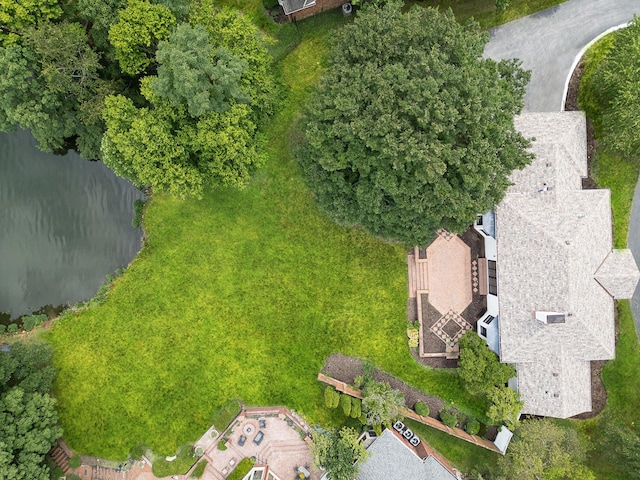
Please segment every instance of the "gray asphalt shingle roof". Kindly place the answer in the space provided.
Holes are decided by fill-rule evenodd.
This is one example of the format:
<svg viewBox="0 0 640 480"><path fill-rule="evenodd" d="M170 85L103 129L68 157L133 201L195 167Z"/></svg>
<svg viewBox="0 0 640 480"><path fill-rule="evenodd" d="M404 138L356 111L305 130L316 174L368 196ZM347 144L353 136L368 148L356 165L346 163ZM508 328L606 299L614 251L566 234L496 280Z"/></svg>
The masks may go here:
<svg viewBox="0 0 640 480"><path fill-rule="evenodd" d="M502 361L517 364L518 388L524 402L524 413L565 418L591 410L590 360L613 359L615 352L613 295L631 295L638 279L638 269L630 254L612 252L610 192L606 190L581 190L581 178L587 174L585 117L581 112L525 113L516 119L516 126L526 137L536 137L532 149L536 156L531 165L512 174L512 185L496 211L496 236L498 248L498 294L500 317L500 355ZM564 323L546 324L535 318L535 311L564 313Z"/></svg>
<svg viewBox="0 0 640 480"><path fill-rule="evenodd" d="M355 480L456 480L456 477L449 472L432 454L424 461L420 458L389 430L384 430L381 436L376 439L368 448L370 455L360 466L360 471Z"/></svg>

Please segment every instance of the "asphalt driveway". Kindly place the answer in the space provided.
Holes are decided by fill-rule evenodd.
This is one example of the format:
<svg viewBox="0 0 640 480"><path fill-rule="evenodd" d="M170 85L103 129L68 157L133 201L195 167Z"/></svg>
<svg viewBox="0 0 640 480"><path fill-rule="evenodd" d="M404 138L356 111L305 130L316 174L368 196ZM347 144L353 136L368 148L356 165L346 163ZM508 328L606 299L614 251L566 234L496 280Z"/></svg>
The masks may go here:
<svg viewBox="0 0 640 480"><path fill-rule="evenodd" d="M625 24L632 20L634 13L640 14L640 0L571 0L560 5L496 28L490 31L491 37L485 51L485 56L496 59L517 58L523 60L523 68L533 71L525 99L525 111L558 111L562 109L565 86L578 56L591 41L608 30Z"/></svg>

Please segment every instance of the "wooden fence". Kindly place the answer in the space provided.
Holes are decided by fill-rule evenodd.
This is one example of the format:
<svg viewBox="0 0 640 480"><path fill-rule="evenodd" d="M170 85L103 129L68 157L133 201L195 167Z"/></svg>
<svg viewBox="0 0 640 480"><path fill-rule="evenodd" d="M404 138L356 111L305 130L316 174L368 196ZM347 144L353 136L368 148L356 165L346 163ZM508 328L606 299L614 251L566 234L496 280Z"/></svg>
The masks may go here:
<svg viewBox="0 0 640 480"><path fill-rule="evenodd" d="M424 417L409 409L401 407L400 411L406 417L451 435L476 445L501 454L503 454L494 443L476 435L471 435L459 428L455 427L450 427L438 420L430 417ZM362 399L362 394L360 390L355 389L351 386L345 383L320 373L318 373L318 380L326 384L331 385L337 390L341 392L357 398Z"/></svg>

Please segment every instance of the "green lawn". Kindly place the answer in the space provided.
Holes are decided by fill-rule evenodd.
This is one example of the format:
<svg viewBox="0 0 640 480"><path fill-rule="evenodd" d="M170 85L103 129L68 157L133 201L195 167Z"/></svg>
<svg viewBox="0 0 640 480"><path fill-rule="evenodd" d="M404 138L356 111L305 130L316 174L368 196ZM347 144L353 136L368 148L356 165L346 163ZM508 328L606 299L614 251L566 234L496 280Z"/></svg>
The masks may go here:
<svg viewBox="0 0 640 480"><path fill-rule="evenodd" d="M418 365L409 354L406 338L406 265L404 248L379 241L362 232L337 227L317 210L290 153L292 126L319 76L332 31L345 21L338 12L330 12L299 23L302 40L296 49L299 33L292 25L281 27L269 26L258 0L223 0L225 4L243 8L268 34L283 40L272 47L288 96L264 132L265 163L247 189L239 191L225 189L207 194L203 200L178 201L162 195L155 196L143 219L149 242L122 278L117 279L105 304L65 317L45 336L55 348L55 364L60 372L55 385L66 441L79 452L122 460L134 446L145 443L158 454L173 454L178 446L196 439L210 426L213 416L231 399L237 398L249 405L283 404L306 415L311 422L340 424L342 415L324 408L322 390L315 377L329 354L336 352L372 359L378 367L402 378L405 382L454 403L458 409L482 418L486 402L466 395L456 375L448 371L435 371ZM425 438L464 469L477 464L494 465L496 455L434 431L424 430ZM459 20L474 15L487 28L536 8L559 2L515 0L505 16L487 12L492 2L451 2Z"/></svg>
<svg viewBox="0 0 640 480"><path fill-rule="evenodd" d="M285 59L281 72L291 91L285 105L265 131L267 161L247 190L221 190L206 195L203 200L178 201L162 195L155 196L144 217L149 242L123 277L117 279L106 303L58 322L47 337L55 349L55 364L60 372L55 385L66 440L77 451L114 459L124 458L132 447L145 442L158 454L172 454L178 445L197 439L209 426L213 415L232 397L251 405L283 404L305 414L311 422L337 422L323 406L322 388L315 379L326 357L333 352L370 358L381 368L480 416L485 402L466 396L455 374L423 368L411 358L406 341L406 261L404 248L375 240L363 232L337 227L317 210L289 151L290 127L318 77L327 40L342 18L331 12L303 24L304 42Z"/></svg>
<svg viewBox="0 0 640 480"><path fill-rule="evenodd" d="M427 6L438 6L441 10L450 8L454 11L456 18L459 22L463 23L472 17L479 23L481 27L487 29L537 12L564 2L566 0L511 0L510 4L506 11L502 13L496 13L496 0L409 0L408 4L414 3Z"/></svg>

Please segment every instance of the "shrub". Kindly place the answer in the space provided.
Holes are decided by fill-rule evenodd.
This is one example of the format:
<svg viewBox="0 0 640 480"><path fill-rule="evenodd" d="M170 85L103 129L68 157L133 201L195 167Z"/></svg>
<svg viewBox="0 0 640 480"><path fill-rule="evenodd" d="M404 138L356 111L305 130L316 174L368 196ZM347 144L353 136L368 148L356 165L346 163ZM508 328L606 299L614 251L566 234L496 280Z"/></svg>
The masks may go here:
<svg viewBox="0 0 640 480"><path fill-rule="evenodd" d="M425 403L420 401L415 403L414 408L415 412L419 415L425 417L429 416L430 411L429 406Z"/></svg>
<svg viewBox="0 0 640 480"><path fill-rule="evenodd" d="M81 461L80 457L76 455L76 456L71 457L68 462L68 466L72 469L75 469L81 466Z"/></svg>
<svg viewBox="0 0 640 480"><path fill-rule="evenodd" d="M271 10L275 8L278 4L278 1L276 0L263 0L263 5L266 10Z"/></svg>
<svg viewBox="0 0 640 480"><path fill-rule="evenodd" d="M337 408L340 401L340 396L332 386L327 386L324 393L325 399L325 405L329 408Z"/></svg>
<svg viewBox="0 0 640 480"><path fill-rule="evenodd" d="M134 202L134 217L132 221L132 226L135 228L139 228L142 224L142 218L145 205L144 201L137 198Z"/></svg>
<svg viewBox="0 0 640 480"><path fill-rule="evenodd" d="M446 425L450 427L456 427L456 426L458 422L458 417L455 411L447 411L443 410L438 413L442 422Z"/></svg>
<svg viewBox="0 0 640 480"><path fill-rule="evenodd" d="M366 425L367 421L366 416L364 413L360 415L359 420L362 425Z"/></svg>
<svg viewBox="0 0 640 480"><path fill-rule="evenodd" d="M254 460L250 458L245 458L241 461L240 461L236 467L227 478L227 480L242 480L247 474L253 468Z"/></svg>
<svg viewBox="0 0 640 480"><path fill-rule="evenodd" d="M363 386L364 380L364 378L361 374L360 376L356 376L354 379L354 384L353 382L354 388L359 389Z"/></svg>
<svg viewBox="0 0 640 480"><path fill-rule="evenodd" d="M7 326L7 333L9 334L13 334L17 333L19 329L17 324L13 323Z"/></svg>
<svg viewBox="0 0 640 480"><path fill-rule="evenodd" d="M0 335L4 334L6 330L6 325L2 324L0 324Z"/></svg>
<svg viewBox="0 0 640 480"><path fill-rule="evenodd" d="M361 400L355 397L351 397L351 411L350 416L353 418L360 418L362 414L361 407Z"/></svg>
<svg viewBox="0 0 640 480"><path fill-rule="evenodd" d="M468 434L472 435L476 435L479 433L480 429L480 423L477 419L473 418L469 418L466 423L465 426L465 430Z"/></svg>
<svg viewBox="0 0 640 480"><path fill-rule="evenodd" d="M409 347L412 348L417 348L419 344L419 331L412 328L411 329L407 329L408 343Z"/></svg>
<svg viewBox="0 0 640 480"><path fill-rule="evenodd" d="M140 459L141 459L144 454L145 450L145 446L141 444L138 445L134 447L133 447L129 454L131 458L135 460Z"/></svg>
<svg viewBox="0 0 640 480"><path fill-rule="evenodd" d="M207 460L203 460L198 463L196 467L191 474L191 477L197 479L201 478L205 470L208 463Z"/></svg>
<svg viewBox="0 0 640 480"><path fill-rule="evenodd" d="M218 442L217 447L218 450L223 451L227 450L226 441L226 439L223 439Z"/></svg>
<svg viewBox="0 0 640 480"><path fill-rule="evenodd" d="M234 399L227 402L213 417L212 422L215 428L219 431L224 431L231 423L236 417L240 413L241 409L240 405L238 401Z"/></svg>
<svg viewBox="0 0 640 480"><path fill-rule="evenodd" d="M346 394L342 394L340 400L341 405L343 411L346 416L350 416L352 406L351 397L351 396Z"/></svg>
<svg viewBox="0 0 640 480"><path fill-rule="evenodd" d="M38 315L35 315L23 317L22 322L24 330L29 331L38 326L42 324L47 318L47 314L42 314Z"/></svg>
<svg viewBox="0 0 640 480"><path fill-rule="evenodd" d="M379 424L373 426L373 429L377 436L380 436L382 433L382 426Z"/></svg>
<svg viewBox="0 0 640 480"><path fill-rule="evenodd" d="M179 451L176 459L170 462L164 459L160 459L153 462L152 467L152 471L155 476L159 478L167 477L175 475L184 475L192 466L195 463L196 459L193 454L193 448L189 445L185 445Z"/></svg>

